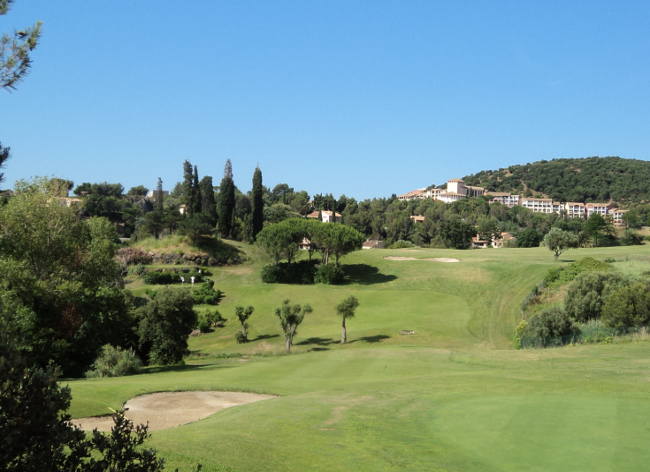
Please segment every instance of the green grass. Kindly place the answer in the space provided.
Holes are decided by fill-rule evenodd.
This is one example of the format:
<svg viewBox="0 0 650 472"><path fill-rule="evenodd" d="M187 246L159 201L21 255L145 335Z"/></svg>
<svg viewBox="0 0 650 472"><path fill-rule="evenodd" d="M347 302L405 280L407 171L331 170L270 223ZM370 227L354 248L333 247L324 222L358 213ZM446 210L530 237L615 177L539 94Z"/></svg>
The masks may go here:
<svg viewBox="0 0 650 472"><path fill-rule="evenodd" d="M162 390L219 389L274 393L278 398L223 411L193 424L154 433L149 444L160 451L172 469L202 462L204 470L263 471L619 471L643 471L650 460L648 417L650 410L650 342L642 338L613 344L569 346L559 349L511 351L511 333L518 319L520 302L555 262L545 249L508 249L465 251L414 249L360 251L345 258L344 263L378 267L379 275L366 271L355 283L343 286L266 285L259 282L259 269L265 260L252 248L241 245L252 263L213 269L215 286L227 294L218 309L229 319L225 328L191 339L189 365L130 377L71 381L73 416L103 414L137 394ZM294 355L283 355L280 331L272 310L286 298L315 307L300 327ZM613 266L622 271L640 273L650 264L650 247L576 249L561 256L564 261L588 256L621 260ZM351 293L361 301L356 317L349 322L350 345L337 345L340 326L334 305ZM257 307L250 321L252 343L236 345L233 310L238 303ZM456 257L462 262L449 264L421 261L386 261L385 255L417 257ZM416 335L400 336L401 329L414 329Z"/></svg>

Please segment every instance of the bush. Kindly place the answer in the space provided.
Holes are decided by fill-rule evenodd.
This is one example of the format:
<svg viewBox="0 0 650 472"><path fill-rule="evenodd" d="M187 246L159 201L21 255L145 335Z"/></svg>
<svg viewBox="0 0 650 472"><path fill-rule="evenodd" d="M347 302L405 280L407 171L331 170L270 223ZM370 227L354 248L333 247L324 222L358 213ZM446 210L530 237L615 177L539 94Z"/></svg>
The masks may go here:
<svg viewBox="0 0 650 472"><path fill-rule="evenodd" d="M620 239L620 245L640 245L644 244L642 236L635 232L630 230L626 230L624 234Z"/></svg>
<svg viewBox="0 0 650 472"><path fill-rule="evenodd" d="M191 283L191 277L195 277L195 283L201 283L206 273L202 269L200 274L197 270L183 269L179 269L167 270L161 269L154 271L149 271L144 274L143 279L146 284L151 284L166 285L178 283L182 283L184 278L185 283Z"/></svg>
<svg viewBox="0 0 650 472"><path fill-rule="evenodd" d="M144 266L145 265L140 264L136 265L133 271L133 273L137 276L143 276L146 272L146 267Z"/></svg>
<svg viewBox="0 0 650 472"><path fill-rule="evenodd" d="M592 319L585 323L581 323L577 325L580 331L579 341L583 343L611 343L615 335L617 334L616 329L610 327L604 324L602 320Z"/></svg>
<svg viewBox="0 0 650 472"><path fill-rule="evenodd" d="M412 248L416 247L416 245L410 241L404 240L397 240L389 246L388 245L388 249Z"/></svg>
<svg viewBox="0 0 650 472"><path fill-rule="evenodd" d="M561 285L573 281L580 273L593 271L605 272L611 270L611 266L606 262L600 261L591 257L587 257L572 263L568 265L568 266L550 269L544 279L544 285L549 286L552 284Z"/></svg>
<svg viewBox="0 0 650 472"><path fill-rule="evenodd" d="M569 287L565 300L565 305L567 313L574 319L579 322L584 322L591 319L596 319L600 318L605 297L610 290L624 283L624 279L620 274L603 272L585 272L578 275Z"/></svg>
<svg viewBox="0 0 650 472"><path fill-rule="evenodd" d="M650 323L650 284L646 281L641 281L626 285L619 286L611 291L605 300L602 310L602 319L606 325L617 330L617 332L622 333L628 332L636 328L647 327Z"/></svg>
<svg viewBox="0 0 650 472"><path fill-rule="evenodd" d="M520 344L522 348L558 346L574 342L578 337L580 333L579 328L575 326L572 320L563 309L557 307L553 307L539 313L530 318L519 334L521 340Z"/></svg>
<svg viewBox="0 0 650 472"><path fill-rule="evenodd" d="M266 283L282 283L305 284L314 284L314 279L315 267L316 261L302 261L293 263L281 263L264 266L261 273L262 281Z"/></svg>
<svg viewBox="0 0 650 472"><path fill-rule="evenodd" d="M113 377L129 375L137 373L142 365L141 361L132 349L127 350L107 344L102 347L98 356L85 376L90 378L97 377Z"/></svg>
<svg viewBox="0 0 650 472"><path fill-rule="evenodd" d="M316 283L321 283L325 284L336 285L344 283L345 279L345 275L343 270L340 266L333 264L322 264L318 266L316 271L315 278Z"/></svg>
<svg viewBox="0 0 650 472"><path fill-rule="evenodd" d="M202 304L217 305L223 297L223 292L219 290L214 290L214 281L208 280L204 283L199 285L192 290L192 296L195 304Z"/></svg>
<svg viewBox="0 0 650 472"><path fill-rule="evenodd" d="M153 255L139 248L129 247L125 247L117 250L116 257L120 263L127 265L142 264L144 265L153 263Z"/></svg>
<svg viewBox="0 0 650 472"><path fill-rule="evenodd" d="M199 316L199 319L197 327L203 333L207 333L213 331L213 329L219 327L223 327L226 320L227 319L223 318L219 311L216 310L212 312L201 313Z"/></svg>

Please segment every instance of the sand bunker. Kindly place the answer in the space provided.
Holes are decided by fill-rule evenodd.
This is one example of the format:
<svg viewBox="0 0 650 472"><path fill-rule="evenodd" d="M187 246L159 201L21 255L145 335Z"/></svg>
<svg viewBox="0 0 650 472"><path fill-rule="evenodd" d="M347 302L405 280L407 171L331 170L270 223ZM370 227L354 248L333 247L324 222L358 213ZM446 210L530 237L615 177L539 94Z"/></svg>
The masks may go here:
<svg viewBox="0 0 650 472"><path fill-rule="evenodd" d="M164 429L200 420L209 416L220 410L231 407L273 398L275 396L240 392L198 391L190 391L188 392L163 392L144 395L133 398L124 405L127 410L125 416L136 424L148 422L150 431ZM101 431L110 431L113 424L111 416L77 418L71 421L84 430L97 429Z"/></svg>
<svg viewBox="0 0 650 472"><path fill-rule="evenodd" d="M459 259L451 258L416 258L412 257L392 256L388 256L383 259L397 261L416 261L414 260L422 261L426 261L446 263L455 263L460 262Z"/></svg>

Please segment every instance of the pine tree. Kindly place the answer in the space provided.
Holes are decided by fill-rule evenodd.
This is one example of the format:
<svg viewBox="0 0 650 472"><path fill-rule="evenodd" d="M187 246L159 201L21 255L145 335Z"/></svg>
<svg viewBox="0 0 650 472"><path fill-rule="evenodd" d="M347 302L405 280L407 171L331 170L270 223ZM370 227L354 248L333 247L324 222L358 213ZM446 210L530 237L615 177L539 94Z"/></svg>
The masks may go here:
<svg viewBox="0 0 650 472"><path fill-rule="evenodd" d="M0 169L2 168L5 162L9 159L10 155L10 148L8 147L3 147L1 143L0 144ZM0 174L0 182L1 184L4 179L4 175L1 171Z"/></svg>
<svg viewBox="0 0 650 472"><path fill-rule="evenodd" d="M264 208L263 194L262 172L257 166L253 176L252 185L252 207L251 230L252 238L255 239L257 235L261 230L263 226L263 206Z"/></svg>
<svg viewBox="0 0 650 472"><path fill-rule="evenodd" d="M202 199L200 185L199 187L198 171L197 166L194 166L194 171L193 176L191 196L191 200L190 204L191 208L191 215L197 215L201 213Z"/></svg>
<svg viewBox="0 0 650 472"><path fill-rule="evenodd" d="M36 47L40 38L41 24L40 20L33 27L27 28L14 32L13 35L6 34L0 35L0 88L15 89L15 85L27 74L31 66L31 59L30 54ZM12 0L0 0L0 16L7 14Z"/></svg>
<svg viewBox="0 0 650 472"><path fill-rule="evenodd" d="M193 172L193 168L191 164L188 160L185 160L183 164L183 180L182 189L183 189L181 202L186 206L186 212L189 216L192 211L192 193L193 179L194 177Z"/></svg>
<svg viewBox="0 0 650 472"><path fill-rule="evenodd" d="M232 232L235 204L235 187L233 179L232 166L231 161L228 159L225 166L224 175L220 185L218 204L218 228L222 237L230 237Z"/></svg>
<svg viewBox="0 0 650 472"><path fill-rule="evenodd" d="M211 176L205 176L199 183L201 198L201 208L200 213L204 216L211 226L215 225L217 221L217 217L212 178Z"/></svg>

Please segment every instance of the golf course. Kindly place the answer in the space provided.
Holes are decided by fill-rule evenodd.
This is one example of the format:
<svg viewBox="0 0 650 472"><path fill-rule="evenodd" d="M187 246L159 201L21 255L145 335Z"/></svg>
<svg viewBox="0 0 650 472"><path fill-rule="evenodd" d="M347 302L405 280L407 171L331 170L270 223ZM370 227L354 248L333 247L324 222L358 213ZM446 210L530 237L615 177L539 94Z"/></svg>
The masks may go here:
<svg viewBox="0 0 650 472"><path fill-rule="evenodd" d="M520 303L549 270L587 256L610 261L614 269L627 274L640 274L650 269L650 246L635 246L567 250L557 262L546 248L465 250L435 249L382 249L357 251L342 258L351 279L346 285L264 284L259 271L268 260L258 247L232 241L247 257L241 265L210 268L215 287L226 294L217 308L227 320L224 327L190 338L190 354L182 366L146 368L140 375L64 381L72 390L71 414L75 418L105 415L137 396L156 392L219 391L265 394L264 400L225 409L195 422L154 431L148 443L166 459L168 469L189 470L199 462L205 471L425 471L429 472L556 471L645 471L650 460L650 339L630 336L605 344L577 344L559 348L514 350L512 334L520 318ZM286 299L313 307L298 329L291 354L285 354L282 331L274 311ZM348 320L348 344L339 344L341 324L335 305L352 294L360 301L355 317ZM239 326L233 312L236 306L253 306L248 343L238 344L234 338ZM150 289L137 277L129 279L127 288L138 294Z"/></svg>

